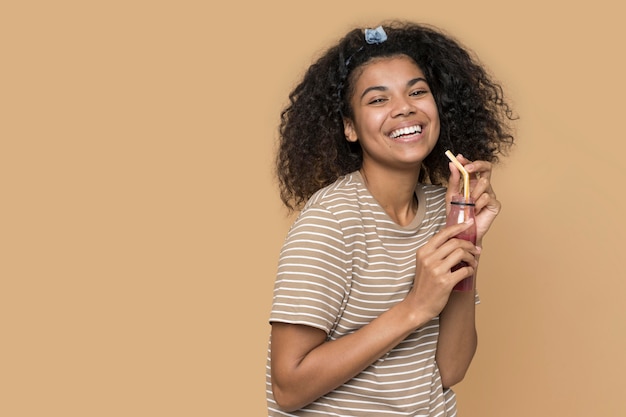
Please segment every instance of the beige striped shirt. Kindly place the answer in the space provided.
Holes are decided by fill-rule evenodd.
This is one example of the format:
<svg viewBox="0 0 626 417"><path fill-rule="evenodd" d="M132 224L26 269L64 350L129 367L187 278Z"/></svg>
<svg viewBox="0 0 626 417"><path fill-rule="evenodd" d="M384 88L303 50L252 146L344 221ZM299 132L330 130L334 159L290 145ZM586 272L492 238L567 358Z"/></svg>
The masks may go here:
<svg viewBox="0 0 626 417"><path fill-rule="evenodd" d="M415 251L445 225L445 188L421 184L417 187L418 211L412 223L404 227L393 222L365 187L362 177L358 171L341 178L313 195L289 231L280 254L270 321L307 325L323 330L333 340L356 331L402 300L411 288L415 273ZM435 358L440 320L436 317L416 331L357 376L297 412L287 413L280 411L273 399L271 391L269 345L266 381L268 412L272 416L456 416L456 402L453 390L443 390Z"/></svg>

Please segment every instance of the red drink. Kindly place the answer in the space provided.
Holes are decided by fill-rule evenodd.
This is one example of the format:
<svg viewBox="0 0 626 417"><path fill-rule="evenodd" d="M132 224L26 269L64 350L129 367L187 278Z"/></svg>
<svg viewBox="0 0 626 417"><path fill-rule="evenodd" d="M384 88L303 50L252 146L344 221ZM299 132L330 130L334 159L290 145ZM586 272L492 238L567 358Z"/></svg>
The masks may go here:
<svg viewBox="0 0 626 417"><path fill-rule="evenodd" d="M451 205L446 224L449 225L457 224L466 222L469 218L474 218L474 213L475 205L473 199L465 200L464 196L456 196L452 198ZM474 276L471 276L464 279L455 285L454 290L459 291L472 291L474 288ZM470 228L456 236L458 238L476 243L476 228L475 223ZM462 261L451 269L455 271L460 268L468 265L467 263Z"/></svg>

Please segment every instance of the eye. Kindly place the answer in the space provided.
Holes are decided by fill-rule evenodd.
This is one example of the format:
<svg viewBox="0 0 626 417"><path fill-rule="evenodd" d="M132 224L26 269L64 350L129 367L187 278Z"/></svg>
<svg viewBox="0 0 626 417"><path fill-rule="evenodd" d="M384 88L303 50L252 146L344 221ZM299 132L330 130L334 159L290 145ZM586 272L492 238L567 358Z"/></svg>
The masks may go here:
<svg viewBox="0 0 626 417"><path fill-rule="evenodd" d="M375 97L371 99L366 102L371 105L380 104L381 104L388 100L387 99L383 97Z"/></svg>
<svg viewBox="0 0 626 417"><path fill-rule="evenodd" d="M413 96L419 96L424 95L430 92L426 89L421 88L413 91L408 95Z"/></svg>

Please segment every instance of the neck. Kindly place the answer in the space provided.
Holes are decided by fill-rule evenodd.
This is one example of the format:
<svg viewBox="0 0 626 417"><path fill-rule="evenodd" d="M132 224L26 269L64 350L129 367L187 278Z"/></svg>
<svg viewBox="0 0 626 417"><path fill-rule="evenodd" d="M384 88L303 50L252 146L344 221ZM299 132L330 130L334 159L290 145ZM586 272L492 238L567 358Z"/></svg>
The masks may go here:
<svg viewBox="0 0 626 417"><path fill-rule="evenodd" d="M398 224L404 226L410 223L414 218L417 211L418 203L415 192L418 183L419 173L419 168L416 172L400 171L374 171L363 166L360 171L365 184L369 191L389 216Z"/></svg>

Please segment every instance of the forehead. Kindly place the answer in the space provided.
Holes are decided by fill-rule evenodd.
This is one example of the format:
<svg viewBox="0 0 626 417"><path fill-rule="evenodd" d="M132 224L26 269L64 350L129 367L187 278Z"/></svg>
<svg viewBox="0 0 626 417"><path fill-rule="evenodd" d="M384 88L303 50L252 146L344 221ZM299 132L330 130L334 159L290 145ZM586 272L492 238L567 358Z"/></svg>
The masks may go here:
<svg viewBox="0 0 626 417"><path fill-rule="evenodd" d="M374 81L383 81L387 79L392 80L400 78L409 77L413 78L418 77L424 78L423 72L413 59L405 55L396 55L388 57L376 57L366 62L354 71L352 83L355 87L360 84L367 83Z"/></svg>

